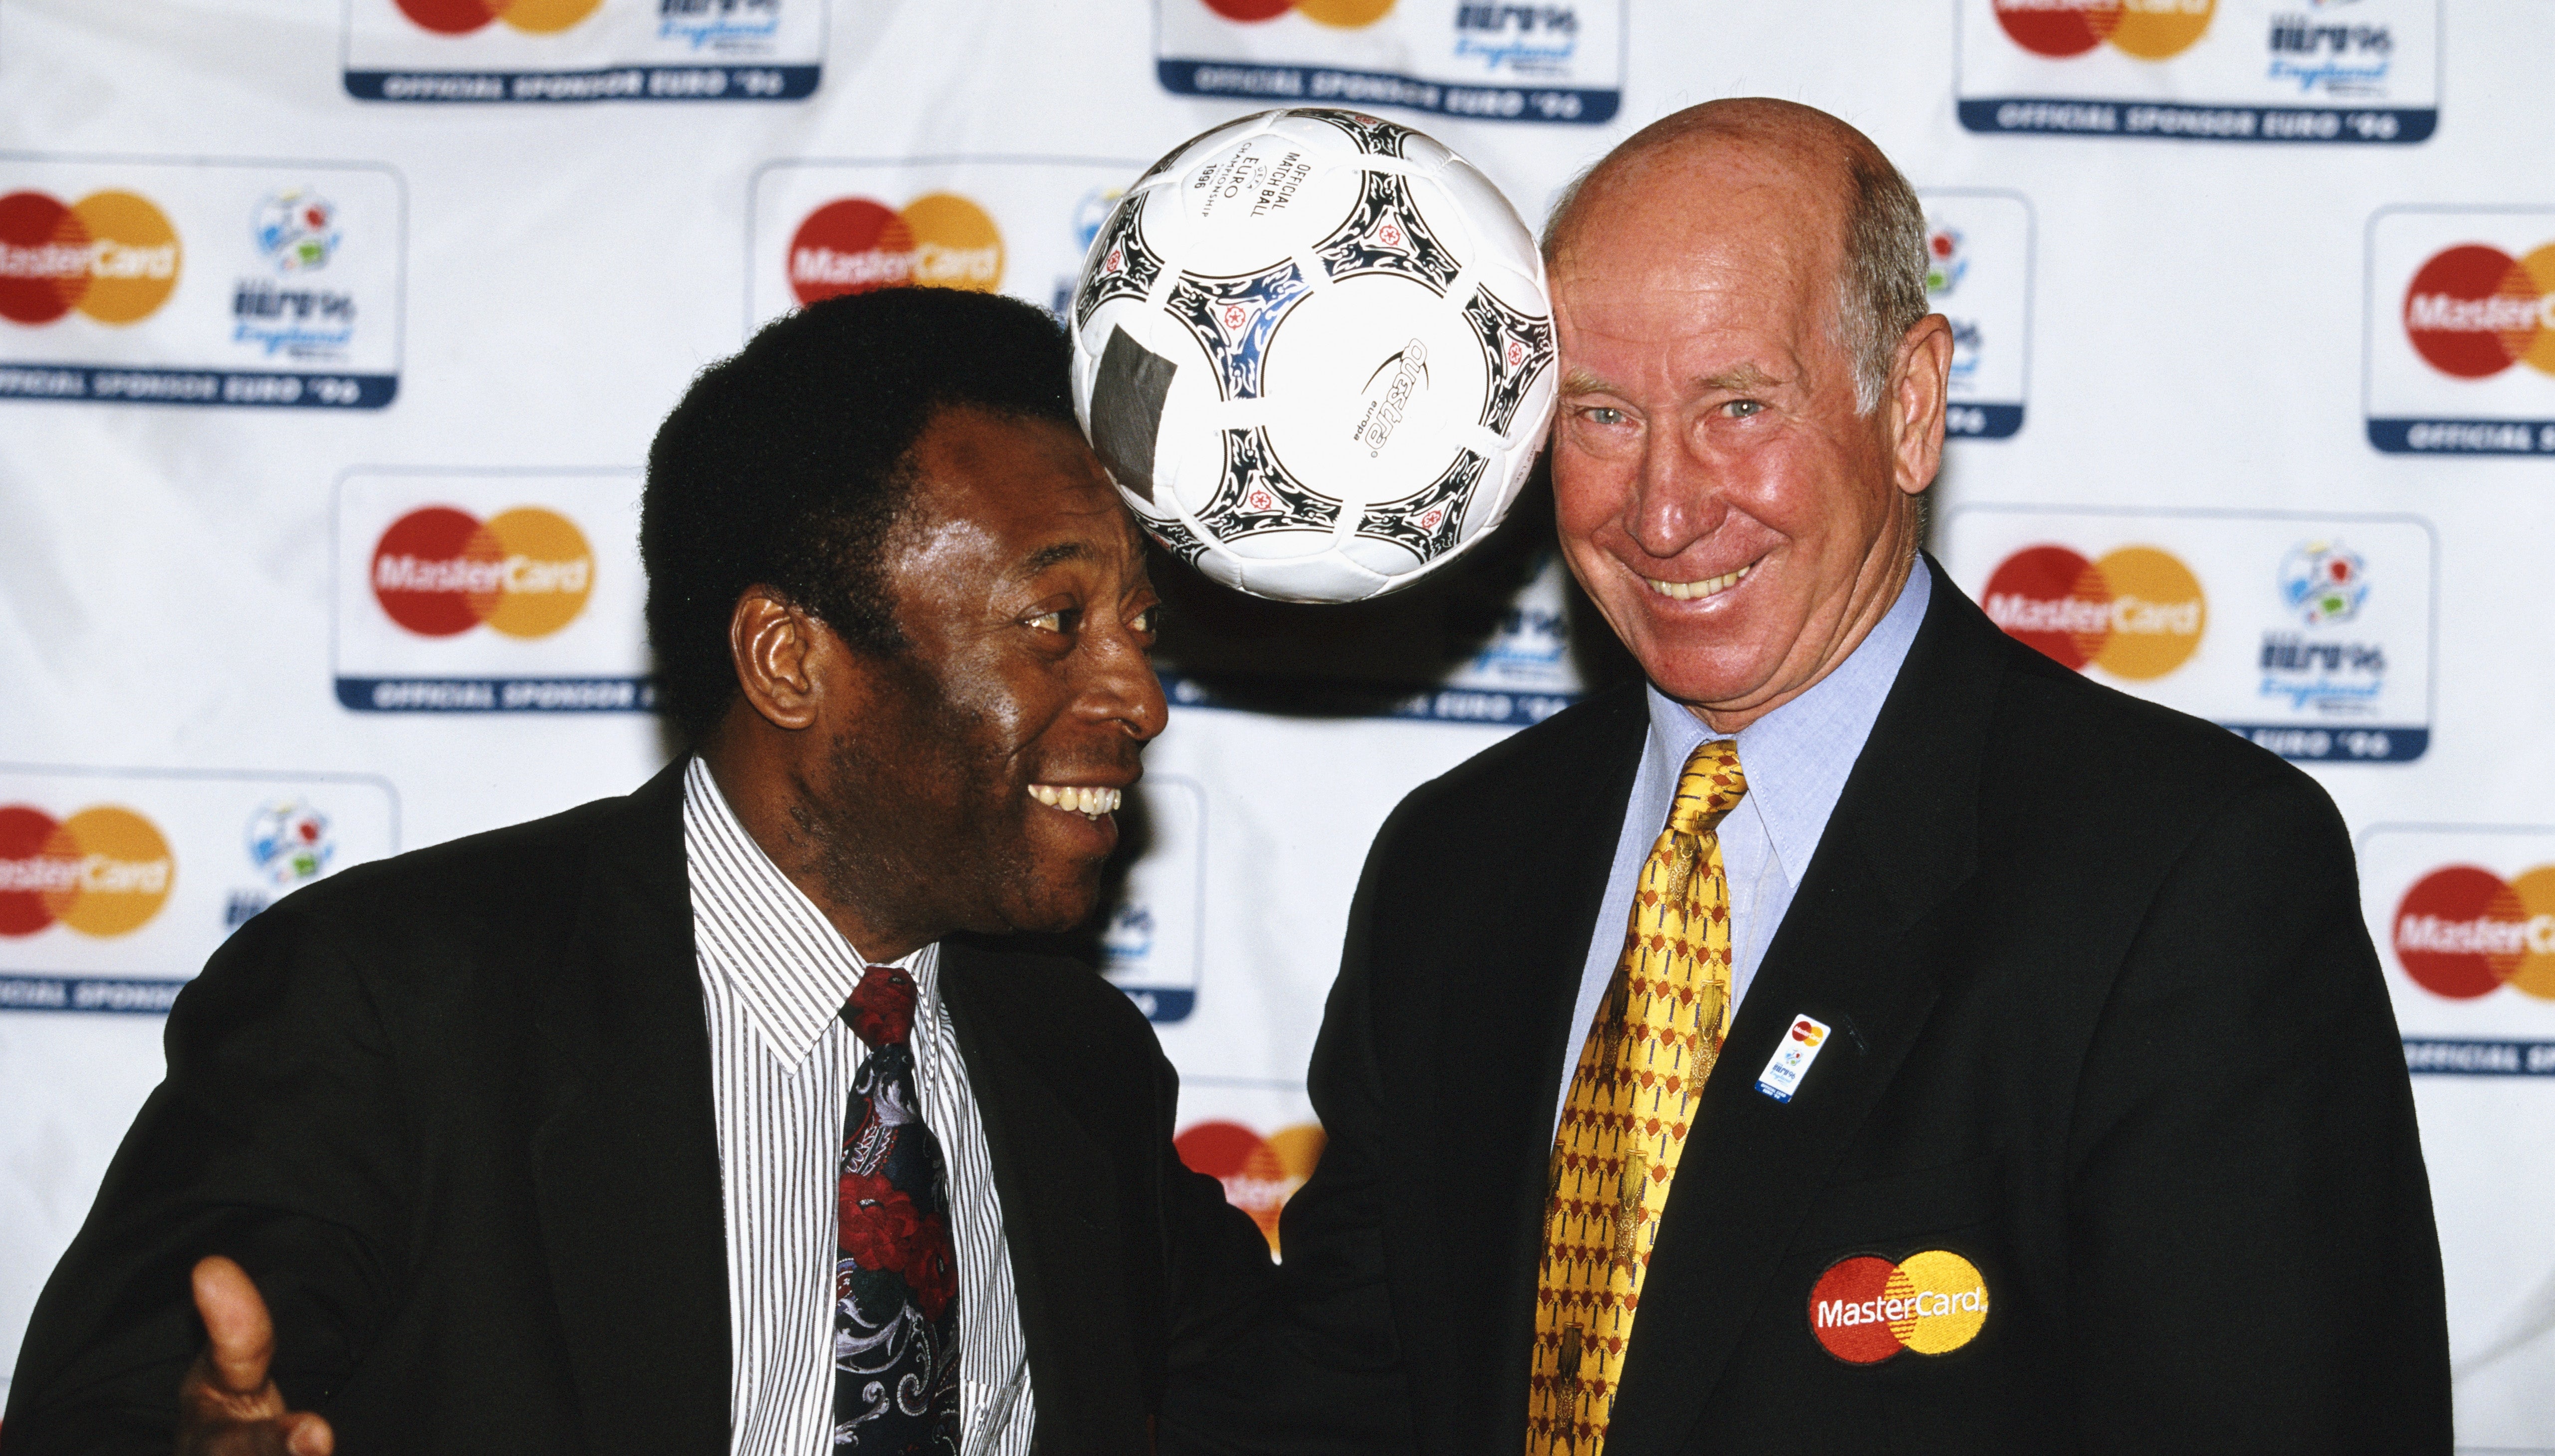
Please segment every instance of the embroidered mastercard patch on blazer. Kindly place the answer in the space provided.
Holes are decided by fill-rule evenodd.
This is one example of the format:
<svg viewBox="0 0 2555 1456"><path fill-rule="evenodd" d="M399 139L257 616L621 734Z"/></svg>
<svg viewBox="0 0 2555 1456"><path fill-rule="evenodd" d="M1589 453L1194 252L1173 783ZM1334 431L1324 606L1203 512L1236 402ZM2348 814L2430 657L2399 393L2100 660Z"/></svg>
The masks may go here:
<svg viewBox="0 0 2555 1456"><path fill-rule="evenodd" d="M1946 1250L1923 1251L1898 1262L1868 1256L1851 1257L1830 1266L1811 1290L1808 1312L1811 1332L1830 1355L1853 1365L1871 1365L1886 1361L1903 1350L1929 1356L1948 1353L1970 1343L1983 1327L1989 1308L1989 1293L1982 1274L1969 1261Z"/></svg>

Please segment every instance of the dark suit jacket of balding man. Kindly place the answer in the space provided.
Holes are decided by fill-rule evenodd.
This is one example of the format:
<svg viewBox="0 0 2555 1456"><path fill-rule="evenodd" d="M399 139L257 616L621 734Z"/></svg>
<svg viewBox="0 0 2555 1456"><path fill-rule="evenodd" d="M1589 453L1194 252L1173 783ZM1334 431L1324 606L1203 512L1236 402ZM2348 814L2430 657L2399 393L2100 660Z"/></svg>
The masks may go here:
<svg viewBox="0 0 2555 1456"><path fill-rule="evenodd" d="M41 1297L20 1356L0 1444L7 1456L169 1451L180 1378L198 1345L187 1273L202 1254L230 1254L259 1281L278 1321L277 1381L291 1401L329 1416L345 1456L406 1452L722 1456L727 1451L731 1373L723 1213L706 1024L692 942L679 762L632 795L340 873L249 920L178 1000L167 1035L170 1069L113 1161L93 1212ZM1141 1014L1085 966L945 941L940 982L986 1134L1005 1221L1043 1452L1144 1453L1163 1384L1253 1309L1269 1272L1267 1243L1213 1181L1182 1168L1170 1147L1176 1083Z"/></svg>
<svg viewBox="0 0 2555 1456"><path fill-rule="evenodd" d="M1937 567L1928 613L1741 1008L1684 1149L1642 1293L1605 1456L2214 1451L2446 1453L2452 1444L2442 1274L2405 1068L2340 816L2307 776L2222 729L2098 686L2001 634ZM1231 1375L1226 1394L1273 1412L1250 1442L1212 1400L1176 1412L1180 1441L1207 1449L1409 1449L1445 1456L1524 1451L1528 1362L1556 1092L1584 1034L1572 1011L1647 723L1639 688L1598 695L1412 792L1377 836L1310 1074L1329 1148L1281 1227L1294 1328ZM1967 1347L1856 1366L1829 1355L1811 1332L1813 1285L1842 1258L1956 1252L1984 1274L1990 1313ZM1800 1015L1835 1029L1788 1104L1757 1091L1759 1071Z"/></svg>

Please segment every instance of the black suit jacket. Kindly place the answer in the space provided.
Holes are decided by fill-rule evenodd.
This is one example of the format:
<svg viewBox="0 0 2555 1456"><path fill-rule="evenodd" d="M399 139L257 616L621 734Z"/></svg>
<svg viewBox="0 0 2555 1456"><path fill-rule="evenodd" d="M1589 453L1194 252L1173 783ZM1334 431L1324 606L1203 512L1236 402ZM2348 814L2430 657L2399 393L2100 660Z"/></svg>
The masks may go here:
<svg viewBox="0 0 2555 1456"><path fill-rule="evenodd" d="M2306 776L2221 729L2097 686L2005 637L1937 570L1925 621L1737 1017L1663 1209L1606 1453L2448 1452L2451 1440L2442 1275L2404 1063L2338 814ZM1310 1073L1329 1148L1283 1218L1291 1335L1228 1373L1224 1394L1173 1413L1186 1443L1278 1449L1405 1448L1451 1456L1521 1451L1547 1158L1560 1080L1584 1033L1571 1013L1647 723L1638 687L1593 698L1413 792L1378 834ZM1855 1367L1826 1354L1809 1328L1812 1285L1842 1257L1961 1253L1985 1274L1991 1311L1979 1336L1959 1351ZM1797 1014L1835 1030L1788 1104L1759 1093L1755 1081ZM1276 1411L1262 1438L1234 1440L1233 1401Z"/></svg>
<svg viewBox="0 0 2555 1456"><path fill-rule="evenodd" d="M199 1343L187 1270L208 1252L235 1256L264 1289L278 1323L277 1380L294 1404L329 1415L344 1452L725 1452L730 1389L724 1231L705 1027L693 950L677 764L633 795L352 870L291 897L245 925L177 1001L167 1034L169 1069L114 1159L92 1214L42 1295L22 1350L0 1440L9 1456L169 1449L179 1381ZM1171 1145L1176 1082L1143 1017L1085 966L951 942L944 946L941 985L991 1145L1045 1452L1143 1452L1164 1381L1250 1314L1270 1274L1266 1243L1215 1183L1180 1166Z"/></svg>

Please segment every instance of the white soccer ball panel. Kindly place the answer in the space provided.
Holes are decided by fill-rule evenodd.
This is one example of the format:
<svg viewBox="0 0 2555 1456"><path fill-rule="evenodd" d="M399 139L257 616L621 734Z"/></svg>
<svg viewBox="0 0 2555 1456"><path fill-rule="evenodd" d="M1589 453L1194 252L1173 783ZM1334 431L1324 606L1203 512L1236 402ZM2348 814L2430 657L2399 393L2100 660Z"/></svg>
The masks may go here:
<svg viewBox="0 0 2555 1456"><path fill-rule="evenodd" d="M1512 302L1529 299L1540 301L1542 273L1539 254L1531 233L1491 180L1460 158L1452 158L1430 181L1444 188L1471 231L1475 250L1472 260L1476 267L1497 266L1535 282L1535 287L1520 292L1502 291Z"/></svg>
<svg viewBox="0 0 2555 1456"><path fill-rule="evenodd" d="M1413 131L1407 133L1401 141L1401 155L1419 172L1434 174L1450 164L1460 162L1457 154L1434 139L1424 134Z"/></svg>
<svg viewBox="0 0 2555 1456"><path fill-rule="evenodd" d="M1331 550L1336 543L1332 532L1325 530L1278 530L1238 536L1222 542L1225 548L1248 563L1277 563L1299 562Z"/></svg>
<svg viewBox="0 0 2555 1456"><path fill-rule="evenodd" d="M1267 365L1266 397L1284 406L1270 411L1269 437L1291 474L1312 489L1353 506L1405 496L1438 476L1452 457L1454 442L1478 417L1486 384L1481 350L1461 315L1421 284L1396 275L1372 274L1343 279L1294 306L1271 340Z"/></svg>
<svg viewBox="0 0 2555 1456"><path fill-rule="evenodd" d="M1483 489L1470 503L1462 531L1462 541L1467 544L1497 528L1522 493L1538 452L1534 444L1529 442L1521 445L1494 463L1495 476L1486 476Z"/></svg>
<svg viewBox="0 0 2555 1456"><path fill-rule="evenodd" d="M1483 252L1475 236L1475 227L1451 194L1433 177L1413 176L1403 179L1403 185L1423 225L1448 252L1459 267L1470 266Z"/></svg>
<svg viewBox="0 0 2555 1456"><path fill-rule="evenodd" d="M1159 193L1166 215L1162 246L1181 272L1211 277L1236 277L1257 273L1279 264L1323 238L1344 220L1358 201L1363 173L1353 165L1357 155L1321 151L1283 134L1262 131L1229 143L1179 170L1176 184Z"/></svg>
<svg viewBox="0 0 2555 1456"><path fill-rule="evenodd" d="M1274 563L1244 562L1238 586L1254 594L1278 600L1312 603L1361 601L1383 593L1397 584L1391 578L1369 569L1335 550L1314 557Z"/></svg>

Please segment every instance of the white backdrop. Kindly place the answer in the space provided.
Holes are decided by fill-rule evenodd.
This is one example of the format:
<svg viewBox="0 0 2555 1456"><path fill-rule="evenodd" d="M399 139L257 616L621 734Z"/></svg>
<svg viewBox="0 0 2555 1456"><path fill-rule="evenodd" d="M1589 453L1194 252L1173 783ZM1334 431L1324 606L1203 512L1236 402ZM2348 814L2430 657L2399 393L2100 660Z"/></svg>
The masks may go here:
<svg viewBox="0 0 2555 1456"><path fill-rule="evenodd" d="M310 876L628 789L663 762L638 627L631 500L649 435L693 373L800 296L892 273L1056 303L1110 190L1170 145L1236 112L1298 100L1375 106L1464 151L1536 218L1563 181L1635 127L1693 100L1766 93L1829 108L1873 134L1927 197L1938 303L1960 334L1956 412L1934 547L2008 628L2099 677L2220 721L2310 765L2361 837L2366 902L2409 1043L2448 1263L2462 1443L2555 1451L2555 620L2538 597L2555 452L2555 0L2136 0L2124 12L1959 1L1099 0L1041 7L953 0L0 0L0 1364L137 1103L156 1079L167 996L236 922ZM1174 581L1173 725L1153 753L1138 814L1146 847L1094 948L1156 1024L1187 1080L1184 1149L1268 1215L1316 1153L1301 1074L1364 843L1399 794L1616 669L1585 640L1531 505L1468 574L1363 611L1270 610Z"/></svg>

